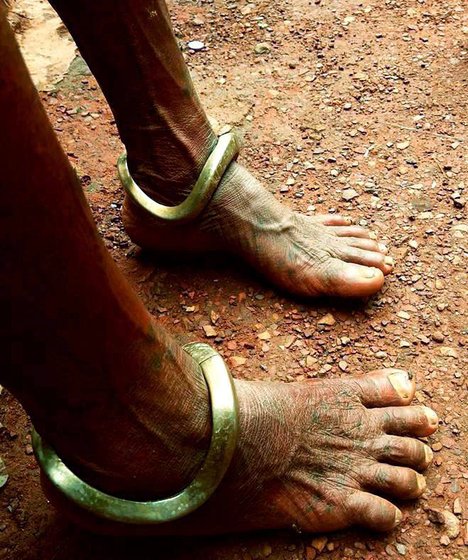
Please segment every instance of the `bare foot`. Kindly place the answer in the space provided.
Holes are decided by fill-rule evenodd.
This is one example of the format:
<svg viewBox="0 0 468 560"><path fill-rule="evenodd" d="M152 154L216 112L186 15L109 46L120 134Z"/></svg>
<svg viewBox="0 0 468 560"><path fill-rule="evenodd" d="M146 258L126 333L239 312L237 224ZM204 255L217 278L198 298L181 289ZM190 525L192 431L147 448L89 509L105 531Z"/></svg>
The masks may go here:
<svg viewBox="0 0 468 560"><path fill-rule="evenodd" d="M287 527L306 532L332 531L352 526L359 526L378 531L390 531L403 519L400 510L387 499L414 499L425 491L425 479L418 471L425 469L433 459L431 449L416 438L431 434L437 429L438 419L431 409L421 406L408 406L414 396L415 385L406 372L399 370L379 370L367 376L348 379L318 380L291 384L236 381L240 407L240 438L233 462L223 482L210 500L196 512L174 523L149 529L152 533L175 534L211 534ZM171 460L163 460L150 450L144 455L141 449L139 458L126 482L120 481L119 494L135 495L135 484L146 489L141 499L153 499L162 473L170 469ZM158 438L164 432L164 439L176 441L184 432L184 423L179 421L172 407L172 413L157 429ZM124 434L101 434L100 442L104 446L118 437L119 445L110 445L109 453L117 454L131 447ZM195 473L200 459L200 445L192 439L193 451L183 450L186 460L193 463L196 456ZM131 532L132 528L121 526L117 532ZM180 484L174 478L170 493ZM139 418L147 428L152 419L143 419ZM176 455L180 450L175 444L170 452ZM104 476L101 486L109 487Z"/></svg>
<svg viewBox="0 0 468 560"><path fill-rule="evenodd" d="M146 249L161 251L228 251L239 255L276 285L292 293L304 296L319 296L364 297L375 293L382 287L385 275L392 271L393 259L386 256L386 247L370 238L369 232L363 228L352 225L350 219L337 215L320 215L311 217L296 213L280 203L254 179L246 169L234 162L224 177L206 211L196 223L185 225L169 225L154 218L127 200L124 209L124 222L127 232L135 243ZM158 201L157 193L145 191ZM164 202L171 203L166 195Z"/></svg>

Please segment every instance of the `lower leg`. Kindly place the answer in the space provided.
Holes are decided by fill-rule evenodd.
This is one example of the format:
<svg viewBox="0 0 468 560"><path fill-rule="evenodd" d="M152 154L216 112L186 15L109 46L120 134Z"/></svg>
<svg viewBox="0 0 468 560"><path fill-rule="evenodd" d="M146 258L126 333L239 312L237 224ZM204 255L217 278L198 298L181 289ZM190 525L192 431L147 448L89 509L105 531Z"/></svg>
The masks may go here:
<svg viewBox="0 0 468 560"><path fill-rule="evenodd" d="M155 200L169 204L177 204L187 196L214 144L215 137L198 99L172 29L164 0L126 0L116 3L111 0L50 0L68 27L101 86L114 113L119 131L128 153L129 168L136 182ZM143 247L160 250L189 249L211 250L220 248L237 253L282 288L304 295L366 296L377 291L383 285L383 276L392 270L392 260L385 256L386 248L370 239L367 230L350 225L350 221L339 216L313 218L296 214L281 204L241 166L234 162L224 177L207 210L197 222L189 226L167 226L151 218L127 200L123 220L132 239Z"/></svg>
<svg viewBox="0 0 468 560"><path fill-rule="evenodd" d="M2 196L0 200L3 267L0 279L0 296L13 307L14 315L2 325L2 338L10 342L12 360L0 366L0 382L10 388L24 405L40 432L85 480L108 492L150 499L171 493L187 484L196 471L208 445L210 429L207 392L199 374L170 336L153 324L150 317L113 264L99 240L74 175L57 143L6 23L0 11L0 119L9 143L0 154ZM409 406L416 387L404 372L385 369L366 378L288 384L235 382L240 404L240 436L232 466L214 497L200 510L171 526L160 528L164 532L207 533L295 526L306 531L332 530L356 524L382 530L392 529L400 518L399 510L378 494L414 499L424 491L424 479L418 472L430 463L430 449L415 438L434 432L438 419L430 409Z"/></svg>
<svg viewBox="0 0 468 560"><path fill-rule="evenodd" d="M196 94L183 57L173 33L166 5L163 0L105 0L98 2L91 0L50 0L72 34L82 53L97 79L113 111L121 138L126 147L129 165L133 177L155 200L172 204L183 200L198 176L217 139Z"/></svg>
<svg viewBox="0 0 468 560"><path fill-rule="evenodd" d="M2 323L2 337L11 343L11 364L2 368L2 381L22 402L37 428L65 458L85 472L100 473L108 486L117 490L124 479L127 491L137 491L138 481L133 489L127 482L135 480L135 465L141 455L157 452L162 460L174 461L173 468L165 470L158 491L166 492L168 485L178 487L190 479L196 466L181 455L177 458L171 447L176 442L163 439L158 422L182 424L185 415L193 429L191 436L180 441L190 455L198 445L200 456L195 450L195 463L202 458L209 435L208 407L204 382L174 340L155 324L114 264L100 240L75 175L55 137L4 17L0 12L0 120L5 141L0 154L2 270L0 292L5 308L11 307L11 320ZM180 402L174 402L171 387L178 384ZM141 418L148 416L154 418L154 425L147 425ZM163 411L163 403L168 403L168 411ZM120 444L125 433L125 446ZM174 419L173 408L179 411Z"/></svg>

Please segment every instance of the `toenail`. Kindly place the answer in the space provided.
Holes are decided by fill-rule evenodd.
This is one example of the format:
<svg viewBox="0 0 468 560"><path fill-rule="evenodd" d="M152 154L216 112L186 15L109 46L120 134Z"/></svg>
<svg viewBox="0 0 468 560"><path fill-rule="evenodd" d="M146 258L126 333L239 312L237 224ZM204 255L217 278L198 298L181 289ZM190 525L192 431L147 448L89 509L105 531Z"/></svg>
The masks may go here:
<svg viewBox="0 0 468 560"><path fill-rule="evenodd" d="M386 256L384 259L385 264L392 267L394 266L394 259L392 257Z"/></svg>
<svg viewBox="0 0 468 560"><path fill-rule="evenodd" d="M368 279L373 278L376 276L377 272L376 268L366 267L363 272L363 276Z"/></svg>
<svg viewBox="0 0 468 560"><path fill-rule="evenodd" d="M396 525L400 524L403 518L402 512L400 510L396 510L395 517L395 525Z"/></svg>
<svg viewBox="0 0 468 560"><path fill-rule="evenodd" d="M375 232L369 232L369 238L375 240L377 239L377 236Z"/></svg>
<svg viewBox="0 0 468 560"><path fill-rule="evenodd" d="M426 464L428 465L432 463L433 457L433 453L432 449L428 446L424 446L425 460Z"/></svg>
<svg viewBox="0 0 468 560"><path fill-rule="evenodd" d="M378 246L381 252L387 252L388 249L386 245L382 244L378 244Z"/></svg>
<svg viewBox="0 0 468 560"><path fill-rule="evenodd" d="M436 413L431 409L428 407L424 407L425 409L425 413L430 425L434 427L434 426L438 426L438 417Z"/></svg>
<svg viewBox="0 0 468 560"><path fill-rule="evenodd" d="M395 390L401 398L406 399L410 396L412 385L410 381L407 373L403 371L399 371L393 373L388 376L388 378Z"/></svg>
<svg viewBox="0 0 468 560"><path fill-rule="evenodd" d="M416 476L417 480L417 485L418 489L422 494L426 488L426 480L424 476L418 473Z"/></svg>

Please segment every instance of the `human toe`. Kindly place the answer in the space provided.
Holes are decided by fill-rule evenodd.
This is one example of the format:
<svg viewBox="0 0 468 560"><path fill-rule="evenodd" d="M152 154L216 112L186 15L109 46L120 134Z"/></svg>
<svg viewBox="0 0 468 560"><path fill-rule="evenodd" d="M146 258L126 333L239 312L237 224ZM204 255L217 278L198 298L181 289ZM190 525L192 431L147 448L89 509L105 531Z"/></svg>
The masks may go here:
<svg viewBox="0 0 468 560"><path fill-rule="evenodd" d="M348 226L353 223L351 217L344 216L337 214L319 214L312 217L314 222L322 225L331 226Z"/></svg>
<svg viewBox="0 0 468 560"><path fill-rule="evenodd" d="M347 504L348 508L355 524L365 528L377 531L390 531L401 522L402 518L401 511L389 501L373 494L361 491L353 493L348 499Z"/></svg>
<svg viewBox="0 0 468 560"><path fill-rule="evenodd" d="M337 248L337 254L343 261L380 269L385 275L389 274L394 268L394 262L393 258L385 255L379 251L361 249L348 244L347 244Z"/></svg>
<svg viewBox="0 0 468 560"><path fill-rule="evenodd" d="M426 488L426 482L424 476L410 468L380 463L374 463L373 466L367 467L362 474L362 485L365 489L381 493L400 499L413 499L422 495Z"/></svg>
<svg viewBox="0 0 468 560"><path fill-rule="evenodd" d="M377 370L367 375L350 380L349 383L353 383L357 388L362 403L367 407L377 407L398 406L407 405L412 401L415 391L415 379L407 372L403 370L390 368Z"/></svg>
<svg viewBox="0 0 468 560"><path fill-rule="evenodd" d="M351 237L346 239L347 243L352 247L368 251L372 251L377 252L384 254L388 252L387 246L374 240L367 238L361 238Z"/></svg>
<svg viewBox="0 0 468 560"><path fill-rule="evenodd" d="M384 435L374 441L372 447L372 454L375 459L381 462L391 464L411 467L417 470L424 470L429 466L433 459L433 453L430 447L418 439L407 437Z"/></svg>
<svg viewBox="0 0 468 560"><path fill-rule="evenodd" d="M371 412L380 423L382 430L388 434L395 435L419 437L424 437L430 435L436 431L438 426L438 418L436 413L430 408L423 406L402 406L398 407L389 407L378 409L373 409Z"/></svg>
<svg viewBox="0 0 468 560"><path fill-rule="evenodd" d="M334 233L336 236L341 237L366 238L371 238L371 232L365 228L355 225L350 225L348 226L344 225L342 226L338 226L330 227L330 233Z"/></svg>
<svg viewBox="0 0 468 560"><path fill-rule="evenodd" d="M382 271L377 268L351 263L347 263L338 258L330 258L324 264L322 269L319 273L320 279L319 278L321 292L328 295L334 295L344 297L364 297L372 295L382 288L384 281L384 277ZM315 277L314 283L318 282Z"/></svg>

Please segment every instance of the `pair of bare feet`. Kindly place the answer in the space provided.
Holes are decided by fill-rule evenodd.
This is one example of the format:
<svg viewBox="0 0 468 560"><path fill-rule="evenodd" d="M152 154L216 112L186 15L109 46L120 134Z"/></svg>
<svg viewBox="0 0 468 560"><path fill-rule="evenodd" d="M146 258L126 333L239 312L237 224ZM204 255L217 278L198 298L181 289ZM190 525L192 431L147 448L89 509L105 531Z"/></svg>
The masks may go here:
<svg viewBox="0 0 468 560"><path fill-rule="evenodd" d="M200 374L171 336L155 324L104 251L73 174L42 109L6 21L0 4L0 115L4 134L10 139L0 154L2 169L2 238L6 243L1 294L15 310L11 328L5 321L5 338L12 341L12 364L0 368L0 381L21 400L41 434L85 480L113 494L152 500L183 488L195 474L207 449L211 429L207 391ZM410 406L415 390L415 380L402 371L382 370L363 377L284 384L235 381L240 403L240 436L232 466L216 494L199 511L160 531L168 533L213 533L294 526L303 531L327 531L358 524L380 531L392 529L402 518L399 509L383 498L415 498L424 491L424 479L418 472L431 463L431 450L417 438L431 434L438 427L436 413L424 407ZM214 136L196 99L162 0L129 0L116 3L109 0L54 0L54 4L73 34L109 100L130 156L134 152L146 165L130 167L136 181L149 191L153 188L144 173L157 176L179 172L185 159L189 162L186 177L195 178ZM198 225L175 228L155 222L127 202L124 216L127 229L135 242L150 249L227 250L239 254L283 290L304 295L367 296L379 290L392 267L385 250L364 230L337 216L309 218L285 209L237 163L229 170ZM159 188L150 193L157 199Z"/></svg>
<svg viewBox="0 0 468 560"><path fill-rule="evenodd" d="M378 370L366 376L346 379L320 380L291 384L236 381L240 404L240 439L233 463L223 483L207 504L187 518L159 530L171 533L215 533L285 527L306 531L329 531L356 525L379 531L393 529L402 519L401 511L386 498L411 499L422 495L426 481L419 472L427 467L432 459L431 449L417 438L432 434L437 428L438 418L430 408L410 405L415 393L415 380L401 370ZM142 247L158 250L204 251L227 248L243 257L280 288L303 295L366 296L377 291L392 268L384 246L371 239L368 231L339 216L309 217L295 214L281 205L241 166L233 164L201 219L196 225L173 226L159 222L127 200L124 209L124 221L131 238ZM161 461L155 461L149 448L133 472L127 472L129 482L116 482L116 477L98 478L97 484L120 494L150 498L164 495L182 488L197 469L208 443L209 413L205 409L189 421L190 429L167 409L168 422L157 430L170 440L175 430L183 434L186 426L195 442L185 446L174 444L169 456L178 466L173 477L161 484ZM184 398L173 384L172 407ZM199 425L199 437L193 438L193 422ZM114 447L110 437L108 452L112 455Z"/></svg>

